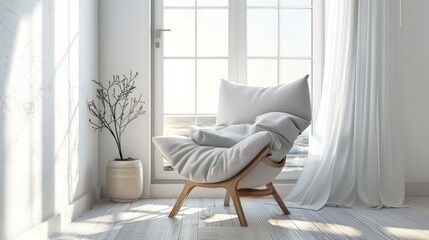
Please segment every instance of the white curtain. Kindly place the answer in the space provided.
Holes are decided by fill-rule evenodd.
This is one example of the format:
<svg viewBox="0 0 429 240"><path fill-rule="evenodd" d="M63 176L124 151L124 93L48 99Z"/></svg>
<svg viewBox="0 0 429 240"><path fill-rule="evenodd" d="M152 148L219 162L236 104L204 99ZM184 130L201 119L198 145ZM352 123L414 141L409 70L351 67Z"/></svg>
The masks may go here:
<svg viewBox="0 0 429 240"><path fill-rule="evenodd" d="M317 210L326 205L344 206L391 207L401 206L404 198L404 177L402 160L398 155L392 154L389 117L389 83L399 77L398 66L400 15L400 0L330 0L325 2L325 57L322 96L318 115L313 124L313 135L310 140L310 150L309 157L300 178L292 191L286 198L289 206Z"/></svg>

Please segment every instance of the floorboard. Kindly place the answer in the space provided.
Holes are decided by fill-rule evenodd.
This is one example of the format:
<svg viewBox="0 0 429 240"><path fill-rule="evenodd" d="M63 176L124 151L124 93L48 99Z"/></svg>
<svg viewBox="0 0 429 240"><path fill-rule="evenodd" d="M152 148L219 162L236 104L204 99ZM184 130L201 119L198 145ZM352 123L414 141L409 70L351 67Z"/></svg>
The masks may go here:
<svg viewBox="0 0 429 240"><path fill-rule="evenodd" d="M181 240L194 239L198 239L199 217L199 213L201 209L199 207L199 199L191 198L190 198L185 201L184 206L185 207L182 207L181 211L183 211L183 218L180 230L179 239Z"/></svg>
<svg viewBox="0 0 429 240"><path fill-rule="evenodd" d="M169 239L235 239L306 239L310 240L318 239L429 239L429 198L407 198L405 202L406 207L374 210L367 208L347 208L325 207L318 211L314 211L299 209L289 209L292 215L284 215L274 200L268 198L256 199L243 199L242 203L249 227L241 227L236 214L233 204L228 207L223 206L223 199L217 198L188 198L174 219L168 218L168 214L177 199L143 199L130 204L113 203L107 200L102 200L95 204L91 209L80 216L62 232L52 237L52 239L64 240L73 239L106 239L110 240L131 239L153 239L158 240Z"/></svg>

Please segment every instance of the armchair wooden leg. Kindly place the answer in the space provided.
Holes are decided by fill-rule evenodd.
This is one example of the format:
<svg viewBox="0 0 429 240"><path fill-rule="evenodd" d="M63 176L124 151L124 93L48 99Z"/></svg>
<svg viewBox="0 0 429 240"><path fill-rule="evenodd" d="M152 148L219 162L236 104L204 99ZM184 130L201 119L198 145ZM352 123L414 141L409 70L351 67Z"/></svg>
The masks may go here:
<svg viewBox="0 0 429 240"><path fill-rule="evenodd" d="M239 196L238 192L236 188L230 188L229 190L228 188L229 194L230 194L234 204L240 223L242 227L246 227L248 226L247 221L245 217Z"/></svg>
<svg viewBox="0 0 429 240"><path fill-rule="evenodd" d="M195 186L195 185L188 181L187 180L181 194L177 200L174 206L169 215L169 218L174 218L177 214L189 194Z"/></svg>
<svg viewBox="0 0 429 240"><path fill-rule="evenodd" d="M226 190L226 192L224 202L224 206L229 206L230 204L230 194L228 190Z"/></svg>
<svg viewBox="0 0 429 240"><path fill-rule="evenodd" d="M271 188L273 189L273 193L272 194L274 198L278 204L280 208L281 208L285 215L289 215L290 213L288 209L284 203L280 196L274 187L272 183L270 183L266 185L267 188Z"/></svg>

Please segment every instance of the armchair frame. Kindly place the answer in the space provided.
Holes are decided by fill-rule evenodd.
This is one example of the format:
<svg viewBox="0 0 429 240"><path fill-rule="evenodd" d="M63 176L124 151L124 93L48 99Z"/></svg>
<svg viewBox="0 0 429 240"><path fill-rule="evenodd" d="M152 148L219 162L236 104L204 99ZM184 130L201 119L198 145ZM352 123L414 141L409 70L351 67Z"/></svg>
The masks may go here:
<svg viewBox="0 0 429 240"><path fill-rule="evenodd" d="M268 158L267 155L272 150L268 147L265 147L246 167L233 177L225 181L214 183L200 183L186 180L185 185L181 193L169 215L170 219L176 216L184 202L190 193L195 187L214 188L226 188L226 193L224 202L224 206L229 206L230 200L232 198L240 223L242 227L248 226L243 210L240 199L240 197L252 197L252 198L272 195L285 215L289 215L290 213L271 181L265 184L266 189L243 188L239 188L240 181L247 175L259 164L266 164L273 168L281 168L285 165L286 159L285 157L280 163L275 163Z"/></svg>

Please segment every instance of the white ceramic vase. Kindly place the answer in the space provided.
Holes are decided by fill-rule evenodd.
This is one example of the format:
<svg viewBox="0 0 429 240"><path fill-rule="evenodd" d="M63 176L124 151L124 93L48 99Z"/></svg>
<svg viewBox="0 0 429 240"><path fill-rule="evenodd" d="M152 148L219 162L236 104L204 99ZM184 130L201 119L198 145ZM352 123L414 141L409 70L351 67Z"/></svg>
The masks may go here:
<svg viewBox="0 0 429 240"><path fill-rule="evenodd" d="M106 173L106 183L107 193L111 200L115 202L130 202L137 201L140 196L141 196L143 188L143 173L142 164L139 159L127 160L119 160L115 159L110 161L107 166Z"/></svg>

